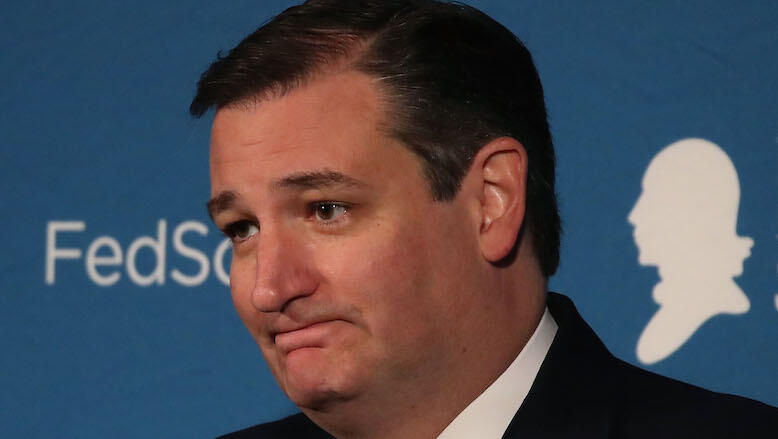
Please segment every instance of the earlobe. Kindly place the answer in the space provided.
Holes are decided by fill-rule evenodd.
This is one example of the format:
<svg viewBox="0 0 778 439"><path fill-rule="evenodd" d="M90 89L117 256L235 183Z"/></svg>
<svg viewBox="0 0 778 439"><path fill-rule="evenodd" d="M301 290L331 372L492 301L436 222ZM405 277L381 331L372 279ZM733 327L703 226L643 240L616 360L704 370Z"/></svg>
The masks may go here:
<svg viewBox="0 0 778 439"><path fill-rule="evenodd" d="M481 171L481 183L482 191L481 204L480 245L483 256L490 262L497 262L508 256L515 244L524 218L527 169L528 162L526 152L522 144L513 138L503 137L494 140L480 150L474 161L474 165L478 165Z"/></svg>

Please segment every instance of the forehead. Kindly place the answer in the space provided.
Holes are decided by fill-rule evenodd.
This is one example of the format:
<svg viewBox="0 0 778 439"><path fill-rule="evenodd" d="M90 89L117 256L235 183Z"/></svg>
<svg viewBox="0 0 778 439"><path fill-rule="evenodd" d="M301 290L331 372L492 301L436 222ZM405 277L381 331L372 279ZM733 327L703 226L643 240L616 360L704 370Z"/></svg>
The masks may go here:
<svg viewBox="0 0 778 439"><path fill-rule="evenodd" d="M384 132L385 113L375 79L359 72L345 71L321 76L283 96L241 106L227 107L219 110L215 116L211 137L211 166L212 196L226 190L243 193L294 174L331 170L363 179L390 178L385 174L388 167L400 167L419 172L419 163L414 154Z"/></svg>
<svg viewBox="0 0 778 439"><path fill-rule="evenodd" d="M215 116L211 137L211 161L217 163L235 159L238 155L255 153L257 146L261 148L263 156L269 158L276 154L316 144L342 145L341 152L336 148L329 153L347 152L358 153L357 144L369 140L381 140L382 134L380 130L383 114L374 80L366 75L351 71L345 71L340 73L321 76L281 97L237 106L220 109Z"/></svg>

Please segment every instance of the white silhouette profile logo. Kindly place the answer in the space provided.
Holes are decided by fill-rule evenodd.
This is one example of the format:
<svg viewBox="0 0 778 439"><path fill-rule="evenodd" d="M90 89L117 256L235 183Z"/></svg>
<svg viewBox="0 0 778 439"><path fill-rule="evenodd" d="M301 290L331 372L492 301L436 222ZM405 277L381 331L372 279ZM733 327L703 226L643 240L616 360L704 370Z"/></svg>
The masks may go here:
<svg viewBox="0 0 778 439"><path fill-rule="evenodd" d="M661 307L650 320L640 336L637 346L637 357L643 364L652 364L665 358L681 347L702 324L718 314L742 314L750 309L749 299L732 279L742 273L744 260L749 257L753 242L752 238L736 236L736 228L740 191L736 170L726 153L718 146L704 139L688 138L671 144L658 153L650 163L642 181L642 193L627 219L634 227L634 239L639 251L639 264L657 266L661 281L653 288L653 299Z"/></svg>

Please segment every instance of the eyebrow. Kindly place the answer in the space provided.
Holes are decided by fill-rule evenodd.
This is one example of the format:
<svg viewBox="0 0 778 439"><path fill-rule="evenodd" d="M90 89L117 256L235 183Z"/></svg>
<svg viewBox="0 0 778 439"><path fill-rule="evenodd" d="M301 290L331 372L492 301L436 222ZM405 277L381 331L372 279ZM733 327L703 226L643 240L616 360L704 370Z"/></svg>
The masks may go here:
<svg viewBox="0 0 778 439"><path fill-rule="evenodd" d="M305 190L331 188L337 187L358 188L366 188L370 186L367 183L337 171L327 169L320 171L294 173L277 180L271 183L271 189L275 191L282 190ZM238 199L238 194L233 191L224 191L209 200L206 204L207 210L209 215L212 220L220 213L233 207Z"/></svg>
<svg viewBox="0 0 778 439"><path fill-rule="evenodd" d="M215 216L224 211L230 209L234 205L238 195L232 191L223 191L216 196L210 199L206 204L208 214L212 221L214 220Z"/></svg>
<svg viewBox="0 0 778 439"><path fill-rule="evenodd" d="M325 169L320 171L295 173L273 182L271 186L273 190L292 189L302 190L311 189L317 189L337 187L350 187L363 188L369 185L364 182L334 170Z"/></svg>

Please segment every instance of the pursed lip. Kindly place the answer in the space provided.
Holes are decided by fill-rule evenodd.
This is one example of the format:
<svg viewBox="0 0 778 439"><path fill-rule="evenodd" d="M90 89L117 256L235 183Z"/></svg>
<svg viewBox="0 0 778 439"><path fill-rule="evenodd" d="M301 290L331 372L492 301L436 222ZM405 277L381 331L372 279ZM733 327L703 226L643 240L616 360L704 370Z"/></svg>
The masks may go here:
<svg viewBox="0 0 778 439"><path fill-rule="evenodd" d="M287 353L297 349L306 348L324 347L327 342L334 325L343 321L339 319L331 319L327 320L321 320L309 323L292 325L273 332L273 339L275 344L282 352Z"/></svg>

